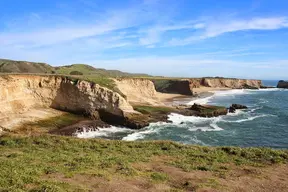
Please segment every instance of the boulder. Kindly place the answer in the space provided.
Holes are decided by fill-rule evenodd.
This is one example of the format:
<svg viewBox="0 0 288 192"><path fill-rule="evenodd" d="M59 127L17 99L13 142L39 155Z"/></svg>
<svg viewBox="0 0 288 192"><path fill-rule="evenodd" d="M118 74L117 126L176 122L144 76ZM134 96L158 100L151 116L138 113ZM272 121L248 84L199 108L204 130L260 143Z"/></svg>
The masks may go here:
<svg viewBox="0 0 288 192"><path fill-rule="evenodd" d="M228 108L228 112L231 113L235 113L237 109L247 109L248 107L244 105L237 104L233 104Z"/></svg>
<svg viewBox="0 0 288 192"><path fill-rule="evenodd" d="M224 107L220 106L204 105L199 105L195 103L188 109L190 110L194 112L195 112L194 116L207 117L215 117L228 114L227 113L227 109Z"/></svg>
<svg viewBox="0 0 288 192"><path fill-rule="evenodd" d="M228 112L231 113L235 113L236 111L237 110L233 107L231 105L228 109Z"/></svg>
<svg viewBox="0 0 288 192"><path fill-rule="evenodd" d="M238 104L232 104L231 108L232 107L236 109L247 109L248 107L244 105Z"/></svg>

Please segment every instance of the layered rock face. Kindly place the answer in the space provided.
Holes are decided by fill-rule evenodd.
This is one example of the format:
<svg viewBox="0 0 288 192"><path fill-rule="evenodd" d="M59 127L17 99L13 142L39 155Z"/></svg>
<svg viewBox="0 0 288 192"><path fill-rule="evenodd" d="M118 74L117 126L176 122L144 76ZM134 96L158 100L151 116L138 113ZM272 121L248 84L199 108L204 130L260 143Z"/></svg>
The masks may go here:
<svg viewBox="0 0 288 192"><path fill-rule="evenodd" d="M157 96L157 92L153 83L153 82L148 79L132 78L124 78L120 79L114 79L115 82L118 88L126 97L128 102L133 103L152 104L152 105L156 104L156 105L160 103L160 100L159 102Z"/></svg>
<svg viewBox="0 0 288 192"><path fill-rule="evenodd" d="M278 88L286 88L287 90L288 86L288 81L284 81L282 80L278 82L277 87Z"/></svg>
<svg viewBox="0 0 288 192"><path fill-rule="evenodd" d="M196 84L192 83L188 80L168 80L162 79L164 80L159 79L157 80L153 80L153 82L157 91L163 93L170 93L186 95L193 95L191 88L194 86L198 86L196 82Z"/></svg>
<svg viewBox="0 0 288 192"><path fill-rule="evenodd" d="M133 113L134 111L132 106L121 96L117 93L93 83L85 81L72 81L67 78L58 76L11 75L7 75L3 76L0 76L0 121L6 118L9 118L10 114L20 114L36 108L52 108L65 111L90 115L92 116L100 109L122 116L125 113Z"/></svg>
<svg viewBox="0 0 288 192"><path fill-rule="evenodd" d="M234 89L251 88L259 88L263 85L262 84L261 80L256 80L238 79L234 79L216 78L205 78L201 79L200 85L208 87L219 88L230 88Z"/></svg>
<svg viewBox="0 0 288 192"><path fill-rule="evenodd" d="M194 78L196 79L167 80L163 80L159 79L153 81L158 92L167 93L175 93L185 95L193 95L193 89L196 88L206 87L211 88L220 88L241 89L257 89L262 87L262 83L261 80L257 80L237 79L215 78Z"/></svg>

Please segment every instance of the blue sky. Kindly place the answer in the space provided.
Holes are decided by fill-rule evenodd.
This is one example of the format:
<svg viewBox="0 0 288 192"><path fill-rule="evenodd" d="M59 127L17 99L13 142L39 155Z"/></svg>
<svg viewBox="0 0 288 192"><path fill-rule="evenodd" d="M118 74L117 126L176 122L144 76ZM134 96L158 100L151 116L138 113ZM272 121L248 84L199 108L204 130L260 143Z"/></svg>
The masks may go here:
<svg viewBox="0 0 288 192"><path fill-rule="evenodd" d="M100 68L117 69L129 72L135 72L148 73L154 75L198 77L205 76L218 76L269 79L288 79L288 1L282 0L243 0L239 1L223 0L129 0L66 0L0 0L0 58L46 62L55 66L76 63L86 63Z"/></svg>

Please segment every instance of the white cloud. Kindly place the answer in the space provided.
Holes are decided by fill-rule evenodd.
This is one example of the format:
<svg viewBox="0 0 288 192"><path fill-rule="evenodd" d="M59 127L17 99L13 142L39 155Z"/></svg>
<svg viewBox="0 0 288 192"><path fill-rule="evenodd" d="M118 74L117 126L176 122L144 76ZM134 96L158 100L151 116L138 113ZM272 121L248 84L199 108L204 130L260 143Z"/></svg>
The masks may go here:
<svg viewBox="0 0 288 192"><path fill-rule="evenodd" d="M173 38L169 43L169 45L175 45L173 46L181 45L185 45L193 43L193 42L205 39L216 37L226 33L230 33L239 31L258 30L274 30L288 27L288 18L286 17L267 17L259 18L261 17L257 18L253 18L244 20L245 19L240 19L224 20L214 21L208 20L201 24L199 29L201 29L197 34L197 35L194 34L187 38L181 39Z"/></svg>
<svg viewBox="0 0 288 192"><path fill-rule="evenodd" d="M200 29L205 27L204 23L191 22L187 21L189 22L181 23L166 25L158 25L150 27L147 29L143 29L139 31L140 35L142 35L140 39L139 40L140 45L150 45L155 44L161 42L161 38L162 36L165 32L182 30L187 29Z"/></svg>
<svg viewBox="0 0 288 192"><path fill-rule="evenodd" d="M41 15L37 13L31 13L26 19L18 18L18 23L16 18L11 24L7 24L8 30L0 32L0 44L3 46L24 47L28 48L38 46L47 46L77 40L83 38L89 38L92 36L97 36L109 33L111 38L115 38L113 32L118 33L119 30L126 30L129 28L138 26L144 23L154 21L158 13L154 9L154 4L145 2L136 6L132 6L121 9L111 9L102 13L101 17L89 18L85 22L72 20L70 18L66 18L62 16L55 16L48 15L48 17L41 17ZM95 13L95 15L99 15L100 13ZM29 24L29 28L28 26L24 24Z"/></svg>
<svg viewBox="0 0 288 192"><path fill-rule="evenodd" d="M225 22L213 23L209 25L207 25L203 38L213 37L226 33L238 31L249 30L273 30L288 27L288 19L285 17L272 17L270 18L254 18L247 20L236 20Z"/></svg>

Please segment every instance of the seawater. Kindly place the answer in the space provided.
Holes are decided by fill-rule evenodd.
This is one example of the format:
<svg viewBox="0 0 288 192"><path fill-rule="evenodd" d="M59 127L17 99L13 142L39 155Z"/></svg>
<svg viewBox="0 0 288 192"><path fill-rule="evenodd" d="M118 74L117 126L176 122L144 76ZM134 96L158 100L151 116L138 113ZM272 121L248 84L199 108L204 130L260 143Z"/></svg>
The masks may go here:
<svg viewBox="0 0 288 192"><path fill-rule="evenodd" d="M213 96L188 102L190 104L194 103L220 105L228 107L233 103L243 104L248 106L248 110L239 110L235 113L213 118L191 117L184 116L177 114L170 114L169 119L173 123L162 123L164 122L153 123L149 126L140 130L132 130L125 128L111 126L111 128L104 128L97 131L86 131L78 134L78 137L87 138L93 138L97 137L111 139L116 139L129 141L140 140L171 140L186 144L198 144L208 146L239 146L243 147L258 146L277 148L288 148L288 90L284 89L270 88L272 89L248 90L238 90L216 91ZM264 81L264 85L275 86L277 81Z"/></svg>

